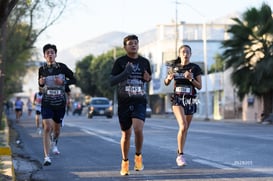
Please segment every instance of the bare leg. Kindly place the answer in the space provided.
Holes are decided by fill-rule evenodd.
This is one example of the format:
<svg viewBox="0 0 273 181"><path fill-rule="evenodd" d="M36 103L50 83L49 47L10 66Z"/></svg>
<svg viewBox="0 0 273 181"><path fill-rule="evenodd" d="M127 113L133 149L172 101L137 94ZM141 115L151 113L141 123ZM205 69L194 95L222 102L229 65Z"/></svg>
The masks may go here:
<svg viewBox="0 0 273 181"><path fill-rule="evenodd" d="M40 126L40 115L36 114L35 117L36 128L39 128Z"/></svg>
<svg viewBox="0 0 273 181"><path fill-rule="evenodd" d="M19 122L22 115L22 111L16 111L16 122Z"/></svg>
<svg viewBox="0 0 273 181"><path fill-rule="evenodd" d="M120 143L121 147L122 157L123 160L127 160L128 159L128 155L130 147L130 139L132 130L131 128L125 131L121 131L121 138Z"/></svg>
<svg viewBox="0 0 273 181"><path fill-rule="evenodd" d="M50 135L52 131L52 122L54 122L50 119L44 119L43 122L44 131L43 138L44 153L45 157L48 156L49 156L50 146Z"/></svg>
<svg viewBox="0 0 273 181"><path fill-rule="evenodd" d="M19 119L19 112L18 111L14 112L16 113L16 120L18 123Z"/></svg>
<svg viewBox="0 0 273 181"><path fill-rule="evenodd" d="M133 121L133 125L135 137L135 145L136 153L141 153L142 151L143 140L144 138L143 133L144 121L143 121L139 119L133 118L132 121Z"/></svg>
<svg viewBox="0 0 273 181"><path fill-rule="evenodd" d="M178 151L179 153L183 153L184 149L184 146L186 135L188 124L187 126L186 116L184 114L184 109L180 106L173 106L173 111L175 116L177 120L177 122L179 126L179 128L177 136Z"/></svg>
<svg viewBox="0 0 273 181"><path fill-rule="evenodd" d="M55 140L57 145L57 141L60 135L61 123L57 123L53 121L53 126L54 138L53 136L54 142Z"/></svg>
<svg viewBox="0 0 273 181"><path fill-rule="evenodd" d="M187 136L188 130L190 126L193 115L186 115L187 125L186 134L184 138L183 136L183 145L185 145Z"/></svg>

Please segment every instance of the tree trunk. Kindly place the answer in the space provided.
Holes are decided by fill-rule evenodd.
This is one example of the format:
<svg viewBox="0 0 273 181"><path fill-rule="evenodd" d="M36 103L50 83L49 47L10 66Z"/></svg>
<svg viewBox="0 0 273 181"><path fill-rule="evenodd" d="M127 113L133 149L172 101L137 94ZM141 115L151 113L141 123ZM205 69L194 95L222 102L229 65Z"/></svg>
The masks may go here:
<svg viewBox="0 0 273 181"><path fill-rule="evenodd" d="M7 20L9 16L9 15L15 6L18 2L18 0L12 0L8 1L2 0L0 2L0 122L2 121L3 107L4 100L5 96L4 87L5 70L6 54L6 41L7 37L6 32Z"/></svg>
<svg viewBox="0 0 273 181"><path fill-rule="evenodd" d="M4 22L1 27L0 36L1 37L0 42L1 43L0 46L1 46L0 49L0 121L2 121L3 107L4 99L5 97L4 88L5 68L5 61L6 49L5 51L6 43L6 22Z"/></svg>
<svg viewBox="0 0 273 181"><path fill-rule="evenodd" d="M262 119L263 122L267 117L268 119L269 115L273 113L273 92L272 90L268 92L263 95L263 105L264 109Z"/></svg>

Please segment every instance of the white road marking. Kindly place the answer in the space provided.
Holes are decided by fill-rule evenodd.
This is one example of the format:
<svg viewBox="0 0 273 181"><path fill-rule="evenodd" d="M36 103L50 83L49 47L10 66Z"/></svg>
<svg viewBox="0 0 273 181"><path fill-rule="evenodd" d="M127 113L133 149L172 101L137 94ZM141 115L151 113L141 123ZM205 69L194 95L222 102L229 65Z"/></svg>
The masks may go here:
<svg viewBox="0 0 273 181"><path fill-rule="evenodd" d="M193 159L192 161L202 164L212 166L212 167L226 170L235 170L235 168L232 168L232 167L217 163L206 160L200 159Z"/></svg>
<svg viewBox="0 0 273 181"><path fill-rule="evenodd" d="M100 134L96 134L100 132L94 132L96 131L86 129L82 129L82 131L88 134L93 135L99 137L99 138L104 140L107 141L118 144L121 144L119 142L107 136L103 136Z"/></svg>

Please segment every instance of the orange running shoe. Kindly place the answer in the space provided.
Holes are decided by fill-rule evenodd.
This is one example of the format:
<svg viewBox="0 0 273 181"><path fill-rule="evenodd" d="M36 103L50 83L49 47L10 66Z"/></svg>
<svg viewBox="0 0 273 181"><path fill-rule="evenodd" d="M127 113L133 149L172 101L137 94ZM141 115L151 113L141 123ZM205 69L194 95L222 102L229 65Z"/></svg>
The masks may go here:
<svg viewBox="0 0 273 181"><path fill-rule="evenodd" d="M144 169L144 167L142 159L142 155L137 156L136 154L135 156L135 160L134 158L135 163L134 170L136 171L140 171Z"/></svg>
<svg viewBox="0 0 273 181"><path fill-rule="evenodd" d="M121 166L120 175L124 176L129 175L129 160L126 161L122 160Z"/></svg>

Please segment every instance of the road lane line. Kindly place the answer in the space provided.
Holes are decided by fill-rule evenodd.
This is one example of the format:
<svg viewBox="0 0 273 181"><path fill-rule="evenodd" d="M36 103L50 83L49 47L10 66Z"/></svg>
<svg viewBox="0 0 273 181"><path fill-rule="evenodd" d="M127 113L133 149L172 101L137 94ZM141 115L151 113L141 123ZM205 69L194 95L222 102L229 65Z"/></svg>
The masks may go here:
<svg viewBox="0 0 273 181"><path fill-rule="evenodd" d="M248 169L254 172L261 172L265 174L273 175L273 168L271 167L267 168L252 168Z"/></svg>
<svg viewBox="0 0 273 181"><path fill-rule="evenodd" d="M88 134L96 136L106 141L118 144L119 144L121 143L109 137L105 136L103 136L97 132L96 132L92 130L82 129L82 131Z"/></svg>
<svg viewBox="0 0 273 181"><path fill-rule="evenodd" d="M207 160L199 159L192 159L193 162L196 162L204 165L208 165L213 167L216 168L227 170L234 170L236 169L229 166L213 162Z"/></svg>

